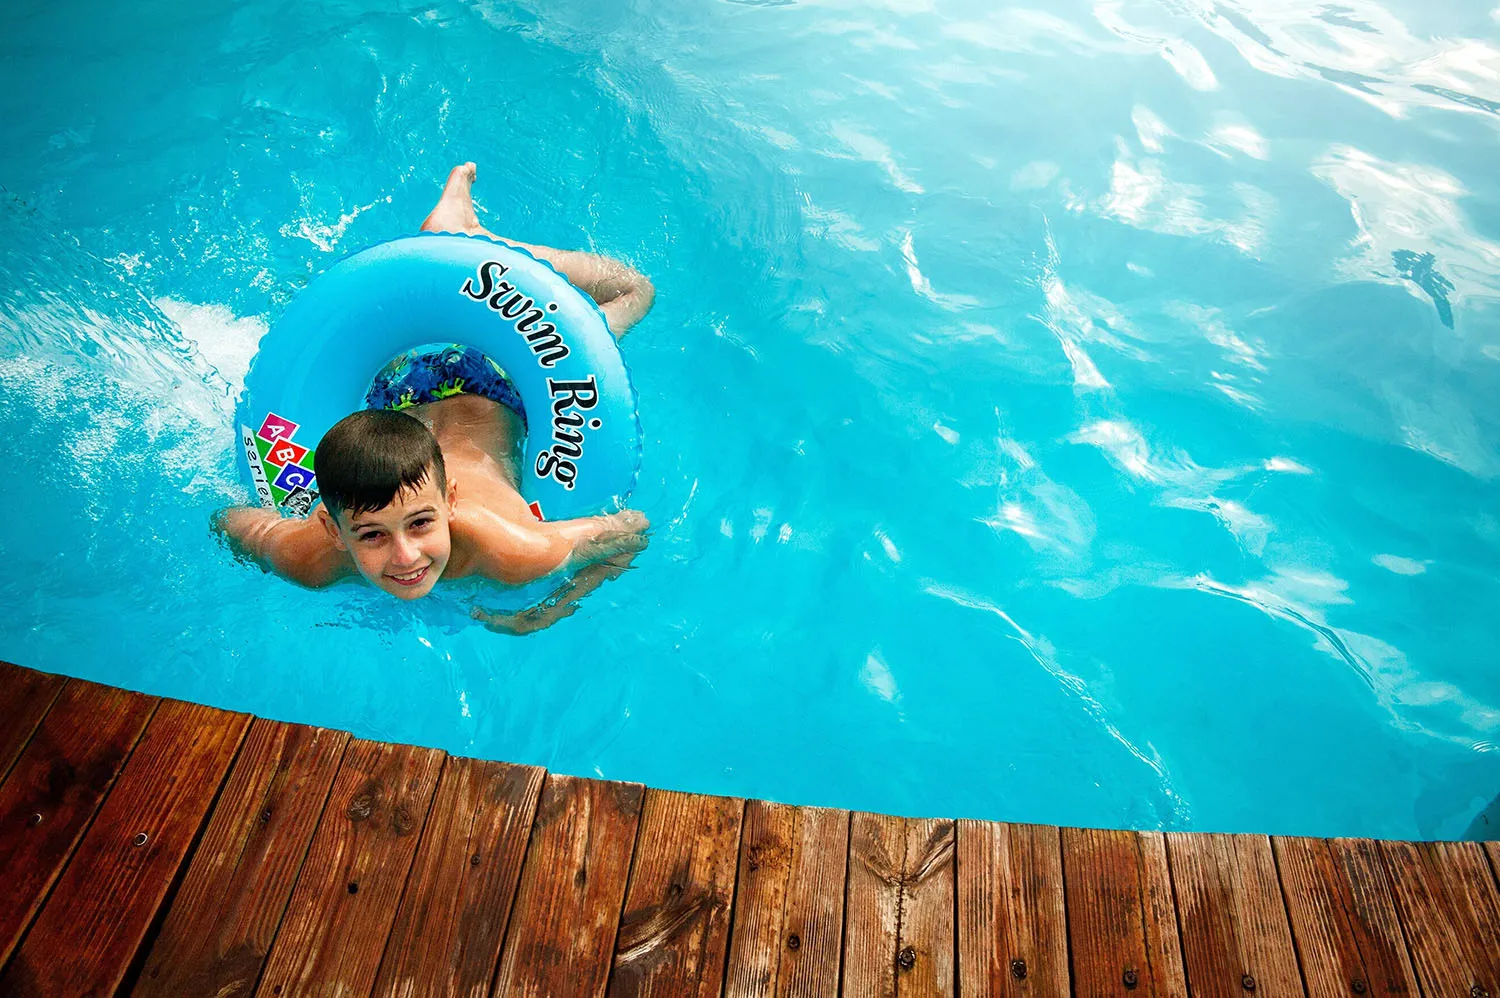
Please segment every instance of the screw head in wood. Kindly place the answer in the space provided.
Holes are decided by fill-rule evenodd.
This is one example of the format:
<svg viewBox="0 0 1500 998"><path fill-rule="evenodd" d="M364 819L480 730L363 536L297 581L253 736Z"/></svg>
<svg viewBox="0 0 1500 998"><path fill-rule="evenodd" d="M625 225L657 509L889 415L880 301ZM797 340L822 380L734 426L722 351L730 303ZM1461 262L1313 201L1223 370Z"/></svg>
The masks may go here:
<svg viewBox="0 0 1500 998"><path fill-rule="evenodd" d="M794 951L800 949L800 938L798 934L794 933L788 936L786 943L788 949Z"/></svg>
<svg viewBox="0 0 1500 998"><path fill-rule="evenodd" d="M1477 983L1471 986L1470 992L1471 998L1489 998L1489 993L1483 985Z"/></svg>
<svg viewBox="0 0 1500 998"><path fill-rule="evenodd" d="M1351 990L1356 994L1365 994L1368 989L1367 983L1362 979L1356 978L1351 981Z"/></svg>
<svg viewBox="0 0 1500 998"><path fill-rule="evenodd" d="M43 816L40 812L31 814L28 820L31 826L35 827L41 824L43 820Z"/></svg>
<svg viewBox="0 0 1500 998"><path fill-rule="evenodd" d="M1026 961L1020 958L1013 958L1010 964L1010 969L1012 976L1019 980L1024 980L1028 973Z"/></svg>
<svg viewBox="0 0 1500 998"><path fill-rule="evenodd" d="M471 866L478 866L481 862L481 855L478 853L474 853L470 858L470 862Z"/></svg>
<svg viewBox="0 0 1500 998"><path fill-rule="evenodd" d="M916 964L916 955L913 947L907 946L900 951L897 958L898 965L903 970L910 970Z"/></svg>
<svg viewBox="0 0 1500 998"><path fill-rule="evenodd" d="M133 840L133 846L140 847L145 845L149 839L148 833L142 832L136 835Z"/></svg>
<svg viewBox="0 0 1500 998"><path fill-rule="evenodd" d="M350 882L347 886L348 893L352 895L357 894L359 889L359 886L357 882Z"/></svg>
<svg viewBox="0 0 1500 998"><path fill-rule="evenodd" d="M1242 988L1248 992L1254 992L1256 989L1256 982L1254 977L1247 973L1242 975L1241 982Z"/></svg>
<svg viewBox="0 0 1500 998"><path fill-rule="evenodd" d="M1133 969L1126 969L1123 974L1122 980L1124 987L1128 990L1133 990L1138 986L1139 980L1137 972Z"/></svg>

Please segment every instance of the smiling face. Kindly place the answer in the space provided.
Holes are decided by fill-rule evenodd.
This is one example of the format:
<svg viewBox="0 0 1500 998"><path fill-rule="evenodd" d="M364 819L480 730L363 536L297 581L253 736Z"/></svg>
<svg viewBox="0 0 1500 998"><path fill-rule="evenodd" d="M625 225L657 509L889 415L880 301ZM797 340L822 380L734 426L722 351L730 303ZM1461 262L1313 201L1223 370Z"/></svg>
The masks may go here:
<svg viewBox="0 0 1500 998"><path fill-rule="evenodd" d="M450 523L457 489L451 481L445 490L440 489L431 468L416 488L401 489L390 504L372 511L334 515L324 508L319 513L337 548L348 552L361 575L378 587L404 600L416 599L428 594L447 566L451 555Z"/></svg>

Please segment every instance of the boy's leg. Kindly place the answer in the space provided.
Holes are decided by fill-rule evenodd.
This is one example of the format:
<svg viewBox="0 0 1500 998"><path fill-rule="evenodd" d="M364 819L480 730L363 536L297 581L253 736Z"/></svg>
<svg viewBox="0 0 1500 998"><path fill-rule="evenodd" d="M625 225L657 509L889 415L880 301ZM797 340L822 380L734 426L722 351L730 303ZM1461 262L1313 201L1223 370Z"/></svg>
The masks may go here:
<svg viewBox="0 0 1500 998"><path fill-rule="evenodd" d="M471 190L477 175L476 164L467 161L452 170L437 204L421 226L422 231L459 233L485 236L526 250L538 258L546 260L600 305L611 331L618 339L648 312L654 300L654 288L644 276L622 263L599 255L576 251L566 251L523 243L497 235L480 224L473 206Z"/></svg>
<svg viewBox="0 0 1500 998"><path fill-rule="evenodd" d="M462 233L500 238L480 225L473 205L471 189L478 173L474 162L466 162L454 168L450 173L439 201L421 226L421 231Z"/></svg>
<svg viewBox="0 0 1500 998"><path fill-rule="evenodd" d="M519 418L514 411L489 399L478 396L461 395L419 407L423 412L419 414L441 440L458 434L490 454L509 475L513 486L519 483L519 448L525 434ZM474 162L466 162L452 169L438 202L421 226L421 231L461 233L499 238L479 224L473 205L471 191L477 172Z"/></svg>

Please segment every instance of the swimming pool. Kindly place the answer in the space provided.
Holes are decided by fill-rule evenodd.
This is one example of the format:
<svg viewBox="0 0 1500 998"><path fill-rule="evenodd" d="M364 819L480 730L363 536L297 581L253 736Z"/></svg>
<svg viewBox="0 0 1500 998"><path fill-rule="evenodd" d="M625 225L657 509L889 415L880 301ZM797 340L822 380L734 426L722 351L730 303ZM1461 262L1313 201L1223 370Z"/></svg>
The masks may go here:
<svg viewBox="0 0 1500 998"><path fill-rule="evenodd" d="M669 787L897 812L1075 824L1385 836L1457 836L1500 788L1500 676L1492 652L1500 635L1500 185L1493 172L1500 111L1500 23L1482 3L1103 0L1027 5L913 0L784 2L286 4L72 4L0 14L6 144L0 151L0 432L7 441L0 658L99 681L395 740ZM656 523L653 543L633 571L547 633L515 641L469 626L457 596L413 607L352 588L310 595L233 563L208 534L210 512L245 495L233 469L232 402L257 338L306 282L348 251L416 229L450 165L476 159L485 223L519 239L621 255L656 280L657 309L626 341L647 438L637 504Z"/></svg>

